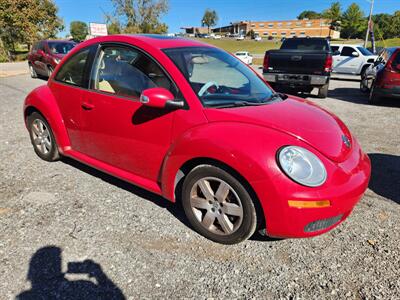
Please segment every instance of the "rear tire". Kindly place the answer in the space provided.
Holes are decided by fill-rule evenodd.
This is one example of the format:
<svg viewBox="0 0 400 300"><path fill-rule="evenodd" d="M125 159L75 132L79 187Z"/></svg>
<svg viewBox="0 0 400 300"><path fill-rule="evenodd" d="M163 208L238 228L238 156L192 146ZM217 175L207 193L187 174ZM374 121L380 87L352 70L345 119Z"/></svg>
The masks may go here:
<svg viewBox="0 0 400 300"><path fill-rule="evenodd" d="M375 91L374 82L372 82L372 83L369 95L368 102L369 104L373 105L377 105L379 101L379 97L376 93Z"/></svg>
<svg viewBox="0 0 400 300"><path fill-rule="evenodd" d="M31 78L37 78L38 76L32 64L29 63L29 70Z"/></svg>
<svg viewBox="0 0 400 300"><path fill-rule="evenodd" d="M318 93L318 97L321 98L326 98L328 96L329 84L328 82L327 84L323 85L320 89L319 87Z"/></svg>
<svg viewBox="0 0 400 300"><path fill-rule="evenodd" d="M34 112L27 117L27 126L29 131L31 142L33 146L35 153L42 159L48 162L57 161L60 157L57 144L50 126L44 117L40 113Z"/></svg>
<svg viewBox="0 0 400 300"><path fill-rule="evenodd" d="M361 78L360 85L360 91L365 94L368 93L369 90L368 85L368 79L365 75Z"/></svg>
<svg viewBox="0 0 400 300"><path fill-rule="evenodd" d="M224 170L211 165L202 165L195 168L188 174L184 180L182 188L182 205L189 222L198 233L215 242L226 244L235 244L247 239L254 234L257 224L257 216L255 206L248 192L236 178Z"/></svg>

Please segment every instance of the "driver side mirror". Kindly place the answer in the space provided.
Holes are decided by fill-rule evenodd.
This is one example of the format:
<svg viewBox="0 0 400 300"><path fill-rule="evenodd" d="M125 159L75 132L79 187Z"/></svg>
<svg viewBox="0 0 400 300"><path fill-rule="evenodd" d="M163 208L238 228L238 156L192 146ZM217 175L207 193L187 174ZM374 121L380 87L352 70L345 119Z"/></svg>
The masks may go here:
<svg viewBox="0 0 400 300"><path fill-rule="evenodd" d="M337 51L334 51L332 55L335 56L336 56L340 55L340 51L339 50L335 50Z"/></svg>
<svg viewBox="0 0 400 300"><path fill-rule="evenodd" d="M164 88L150 88L142 91L140 98L140 102L145 106L156 108L184 108L184 101L174 101L174 97L172 93L168 90Z"/></svg>
<svg viewBox="0 0 400 300"><path fill-rule="evenodd" d="M352 51L352 56L355 57L359 57L359 53L355 51L353 53Z"/></svg>

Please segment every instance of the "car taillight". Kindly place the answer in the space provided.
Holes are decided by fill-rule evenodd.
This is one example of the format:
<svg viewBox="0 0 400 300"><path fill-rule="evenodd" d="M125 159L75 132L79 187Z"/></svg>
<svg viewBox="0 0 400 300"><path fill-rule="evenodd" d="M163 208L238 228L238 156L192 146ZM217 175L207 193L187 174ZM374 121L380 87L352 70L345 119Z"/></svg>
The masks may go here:
<svg viewBox="0 0 400 300"><path fill-rule="evenodd" d="M332 56L329 54L328 54L325 61L324 70L326 72L331 72L332 70L332 62L333 64Z"/></svg>
<svg viewBox="0 0 400 300"><path fill-rule="evenodd" d="M264 70L268 70L269 66L269 55L267 52L264 57L263 66Z"/></svg>

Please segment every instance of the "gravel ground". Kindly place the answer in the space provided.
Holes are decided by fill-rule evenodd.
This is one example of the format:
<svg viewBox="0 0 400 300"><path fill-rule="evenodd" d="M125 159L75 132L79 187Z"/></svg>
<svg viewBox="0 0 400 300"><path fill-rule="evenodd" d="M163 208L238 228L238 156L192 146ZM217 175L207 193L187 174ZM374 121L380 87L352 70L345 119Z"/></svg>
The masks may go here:
<svg viewBox="0 0 400 300"><path fill-rule="evenodd" d="M70 160L53 163L42 162L34 153L22 120L22 102L29 90L45 82L22 75L0 79L0 158L2 162L0 168L0 299L12 299L18 295L23 299L40 294L46 294L53 298L62 299L75 296L79 299L199 298L328 299L399 299L400 291L400 107L398 102L386 102L381 106L366 105L366 97L358 92L358 82L332 80L330 98L321 100L311 96L311 100L337 114L355 134L372 160L373 170L370 188L347 221L332 231L322 236L306 239L271 240L258 236L238 245L228 246L216 244L200 236L188 227L180 209L157 196Z"/></svg>

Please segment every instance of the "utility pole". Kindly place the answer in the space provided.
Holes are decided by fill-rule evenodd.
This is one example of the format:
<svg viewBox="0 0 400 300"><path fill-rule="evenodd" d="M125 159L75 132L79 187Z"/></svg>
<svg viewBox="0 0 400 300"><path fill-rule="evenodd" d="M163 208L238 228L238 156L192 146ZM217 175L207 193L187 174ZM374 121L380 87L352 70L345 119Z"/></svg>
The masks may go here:
<svg viewBox="0 0 400 300"><path fill-rule="evenodd" d="M365 48L367 47L368 39L369 35L370 25L372 21L372 15L374 3L374 0L370 0L370 5L371 3L370 8L369 19L367 28L366 37L364 42L364 46Z"/></svg>

